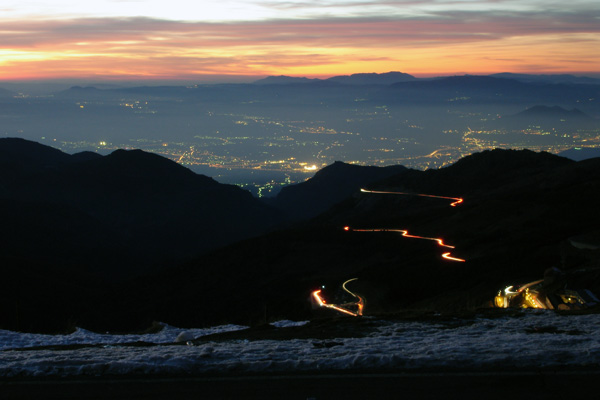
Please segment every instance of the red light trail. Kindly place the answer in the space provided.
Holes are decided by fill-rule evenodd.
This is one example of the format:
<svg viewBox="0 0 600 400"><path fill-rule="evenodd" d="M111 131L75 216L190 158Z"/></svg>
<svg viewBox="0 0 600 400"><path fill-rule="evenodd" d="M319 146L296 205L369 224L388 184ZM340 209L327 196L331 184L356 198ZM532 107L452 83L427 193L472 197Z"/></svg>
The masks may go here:
<svg viewBox="0 0 600 400"><path fill-rule="evenodd" d="M452 200L456 200L449 205L454 207L460 204L464 201L462 198L449 197L445 196L441 196L426 194L413 193L403 192L381 191L376 191L364 189L360 189L362 193L383 194L390 194L403 195L414 196L425 197L445 199Z"/></svg>
<svg viewBox="0 0 600 400"><path fill-rule="evenodd" d="M329 308L344 314L357 317L363 315L364 299L360 296L347 289L346 284L357 279L356 278L345 281L342 285L342 289L357 299L354 303L341 304L341 305L327 303L325 299L321 296L322 290L320 289L312 292L312 298L319 307ZM453 249L456 247L444 243L443 239L412 235L407 230L395 229L353 229L348 226L344 226L344 231L367 232L396 232L401 233L403 237L410 238L433 241L442 247ZM462 203L463 199L459 198L426 194L410 193L405 192L377 191L361 189L362 193L404 195L425 197L445 199L454 201L449 205L454 207ZM448 261L461 262L467 261L460 258L452 257L450 252L444 252L441 257ZM357 307L357 312L350 311L348 307Z"/></svg>
<svg viewBox="0 0 600 400"><path fill-rule="evenodd" d="M325 301L321 295L322 290L317 290L313 291L312 296L316 302L320 307L324 307L332 309L345 314L357 317L358 316L362 316L363 312L364 304L364 299L360 296L354 293L347 289L346 284L352 281L357 280L357 278L353 278L344 282L342 285L342 289L357 299L357 302L346 304L339 305L333 304L329 304ZM357 311L355 312L349 310L344 307L357 307Z"/></svg>
<svg viewBox="0 0 600 400"><path fill-rule="evenodd" d="M343 229L347 231L364 232L397 232L401 233L403 237L434 241L440 246L452 249L456 247L449 245L445 244L441 238L435 238L413 235L409 234L407 230L393 229L354 229L347 226ZM465 262L466 260L449 256L451 252L447 252L443 254L442 253L442 257L450 261Z"/></svg>
<svg viewBox="0 0 600 400"><path fill-rule="evenodd" d="M409 234L407 230L393 229L352 229L347 226L343 229L347 231L366 232L397 232L401 233L403 237L428 240L437 242L439 246L453 249L456 247L445 244L441 238L433 238L413 235ZM455 200L449 205L454 207L462 203L464 199L460 198L416 193L401 192L387 191L378 191L363 189L361 189L361 192L375 194L385 194L404 195L425 197ZM450 251L442 254L443 258L450 261L461 262L465 262L466 260L454 257L452 257Z"/></svg>

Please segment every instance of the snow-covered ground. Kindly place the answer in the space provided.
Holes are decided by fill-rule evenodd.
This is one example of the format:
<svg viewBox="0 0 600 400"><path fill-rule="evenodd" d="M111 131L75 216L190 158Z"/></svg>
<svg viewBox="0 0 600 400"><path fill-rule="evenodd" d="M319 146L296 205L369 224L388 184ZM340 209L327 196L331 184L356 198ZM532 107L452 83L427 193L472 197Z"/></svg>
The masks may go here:
<svg viewBox="0 0 600 400"><path fill-rule="evenodd" d="M289 373L300 371L330 371L376 369L393 369L410 371L433 368L478 370L485 369L502 370L555 367L600 367L600 315L562 316L549 311L524 310L518 317L505 316L492 318L482 317L472 319L434 320L421 322L372 320L378 327L365 337L355 338L268 340L190 341L190 339L218 332L232 331L243 327L230 325L206 329L185 330L167 326L160 333L140 335L120 335L98 334L80 329L69 335L24 334L0 330L0 377L53 377L145 374L260 373L264 372ZM281 329L303 323L281 321L273 325ZM129 345L142 341L146 345Z"/></svg>

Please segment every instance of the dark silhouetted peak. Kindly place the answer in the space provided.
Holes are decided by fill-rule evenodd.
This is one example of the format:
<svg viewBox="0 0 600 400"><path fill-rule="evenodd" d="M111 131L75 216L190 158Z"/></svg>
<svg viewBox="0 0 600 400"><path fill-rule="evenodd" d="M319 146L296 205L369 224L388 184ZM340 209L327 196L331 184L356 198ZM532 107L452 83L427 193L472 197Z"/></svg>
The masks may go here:
<svg viewBox="0 0 600 400"><path fill-rule="evenodd" d="M318 171L312 178L305 182L283 188L276 198L276 205L290 214L292 218L297 219L307 218L315 216L358 191L362 187L396 174L406 170L404 166L396 166L382 167L354 165L336 161L336 162Z"/></svg>
<svg viewBox="0 0 600 400"><path fill-rule="evenodd" d="M332 165L327 166L316 172L314 176L303 184L310 184L312 185L321 183L330 184L330 180L342 181L363 182L366 180L370 180L372 176L378 175L384 171L399 170L405 169L405 167L399 166L386 167L366 166L345 163L340 161L335 161Z"/></svg>
<svg viewBox="0 0 600 400"><path fill-rule="evenodd" d="M283 84L288 84L309 83L319 81L319 79L311 79L304 77L293 77L282 75L278 76L270 76L266 78L255 81L254 84L264 85Z"/></svg>
<svg viewBox="0 0 600 400"><path fill-rule="evenodd" d="M97 153L90 151L84 151L82 152L75 153L71 156L71 160L74 162L81 162L95 160L102 158L103 156Z"/></svg>
<svg viewBox="0 0 600 400"><path fill-rule="evenodd" d="M544 171L563 166L572 163L572 161L546 152L536 152L528 150L494 149L472 154L461 159L449 167L442 169L443 171L463 176L484 176L491 178L506 176L513 173L519 174L523 174L527 171Z"/></svg>
<svg viewBox="0 0 600 400"><path fill-rule="evenodd" d="M108 174L113 174L117 177L142 178L142 177L154 180L159 179L164 179L168 180L179 179L202 180L206 183L217 184L212 178L197 174L169 159L154 153L149 153L138 149L134 150L125 150L119 149L106 156L94 160L86 165L88 169L93 170L97 173Z"/></svg>
<svg viewBox="0 0 600 400"><path fill-rule="evenodd" d="M388 85L400 82L413 81L417 79L413 76L405 73L393 71L392 72L382 73L361 73L349 75L335 76L327 79L327 80L344 84L363 85L371 85L375 84Z"/></svg>
<svg viewBox="0 0 600 400"><path fill-rule="evenodd" d="M20 138L0 138L0 162L4 164L7 163L14 163L22 165L27 165L31 167L56 166L70 162L71 156L57 149L32 141Z"/></svg>

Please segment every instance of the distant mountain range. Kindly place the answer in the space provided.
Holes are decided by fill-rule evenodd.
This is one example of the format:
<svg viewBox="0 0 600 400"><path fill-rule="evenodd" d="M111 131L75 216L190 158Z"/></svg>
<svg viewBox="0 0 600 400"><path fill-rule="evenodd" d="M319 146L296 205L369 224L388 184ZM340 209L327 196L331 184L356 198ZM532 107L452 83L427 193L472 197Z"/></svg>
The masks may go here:
<svg viewBox="0 0 600 400"><path fill-rule="evenodd" d="M511 79L531 83L552 83L559 84L557 83L592 84L600 84L600 79L587 77L580 77L568 74L525 74L503 73L489 75L493 77Z"/></svg>
<svg viewBox="0 0 600 400"><path fill-rule="evenodd" d="M212 104L237 104L262 103L263 107L273 104L290 106L324 104L334 106L348 106L359 99L365 104L397 104L428 105L451 104L479 105L488 104L521 104L527 106L534 104L569 106L585 103L585 107L595 107L600 95L600 84L585 84L569 82L556 83L551 80L522 80L513 78L486 76L460 76L426 79L420 79L398 72L392 72L385 74L359 74L335 77L323 80L280 76L266 78L252 84L200 85L196 87L172 86L150 86L114 89L99 89L91 87L75 87L53 95L58 99L120 99L124 96L152 99L161 98L208 102Z"/></svg>
<svg viewBox="0 0 600 400"><path fill-rule="evenodd" d="M484 151L464 158L444 169L421 171L398 167L379 168L333 163L307 182L287 188L269 207L242 190L196 174L160 156L137 151L118 150L104 157L91 153L72 155L23 139L0 139L0 200L3 225L0 260L0 328L60 332L78 325L99 331L140 329L156 320L183 327L231 322L255 325L277 318L310 319L312 312L307 298L316 286L338 287L345 279L358 278L356 288L367 300L366 314L398 312L402 310L463 311L487 305L500 287L540 278L547 267L569 270L598 268L598 251L580 250L569 244L572 237L596 237L600 220L596 205L600 202L600 158L577 162L547 153L507 150ZM442 249L435 241L401 237L399 232L362 232L353 229L406 229L413 235L442 239L453 249ZM275 206L305 218L284 229L273 230L283 221ZM444 250L468 261L454 264L440 258ZM586 288L600 293L600 277L585 280ZM462 205L450 208L451 198L464 198ZM360 187L376 191L405 193L362 193ZM135 272L139 276L123 281Z"/></svg>
<svg viewBox="0 0 600 400"><path fill-rule="evenodd" d="M400 82L405 82L419 80L423 81L444 79L449 78L457 78L459 77L445 76L430 78L417 78L409 74L394 71L386 73L360 73L349 75L341 75L323 79L300 77L294 77L282 75L278 76L271 76L254 82L254 84L266 85L273 84L288 84L313 83L325 81L334 82L351 85L388 85ZM579 77L572 75L565 74L547 75L505 73L490 74L487 77L513 80L526 83L579 84L592 84L596 85L600 84L600 79L585 77ZM474 75L464 75L465 79Z"/></svg>
<svg viewBox="0 0 600 400"><path fill-rule="evenodd" d="M390 72L386 73L361 73L349 75L342 75L324 79L311 79L303 77L277 76L271 76L254 82L254 84L262 85L279 84L317 83L326 82L338 83L348 85L389 85L395 83L416 80L415 76L400 72Z"/></svg>

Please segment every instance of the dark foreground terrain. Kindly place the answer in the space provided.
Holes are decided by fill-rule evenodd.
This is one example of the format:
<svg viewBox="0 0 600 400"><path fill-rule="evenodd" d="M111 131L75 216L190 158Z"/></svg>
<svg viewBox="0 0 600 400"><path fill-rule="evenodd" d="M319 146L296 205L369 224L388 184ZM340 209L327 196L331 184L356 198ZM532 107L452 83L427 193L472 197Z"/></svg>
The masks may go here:
<svg viewBox="0 0 600 400"><path fill-rule="evenodd" d="M600 371L573 372L547 371L506 372L438 373L434 372L414 373L311 374L225 377L128 379L104 379L9 382L0 383L0 391L3 399L11 400L22 399L148 399L296 399L301 400L316 399L473 399L504 399L516 396L535 400L579 397L596 392Z"/></svg>
<svg viewBox="0 0 600 400"><path fill-rule="evenodd" d="M234 323L253 326L282 319L305 320L315 315L310 302L311 292L324 285L335 300L342 283L354 277L353 290L366 299L365 315L377 315L404 310L453 312L489 306L496 293L504 287L540 279L552 266L566 272L585 271L585 278L570 281L571 289L586 289L600 296L600 158L576 162L543 152L496 150L473 154L443 169L423 171L400 168L379 171L337 163L278 198L265 205L237 187L222 185L158 156L138 151L117 151L105 157L87 154L70 156L39 144L18 140L6 144L0 166L0 201L4 224L2 237L5 248L0 255L0 329L35 332L68 332L80 327L99 332L126 332L146 330L155 320L183 328ZM398 230L405 230L416 236L441 239L453 249L442 248L434 241L403 237ZM303 219L310 204L325 211L309 219ZM441 257L445 251L466 262L449 261ZM452 200L443 197L462 198L464 202L452 208ZM403 193L381 195L377 191ZM26 163L18 154L29 155ZM330 189L338 187L343 196Z"/></svg>

